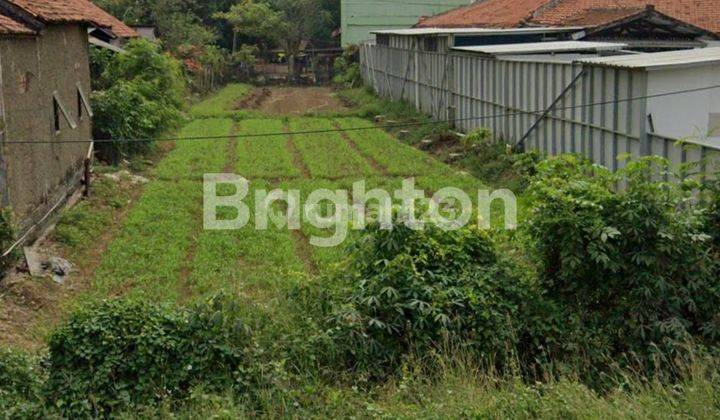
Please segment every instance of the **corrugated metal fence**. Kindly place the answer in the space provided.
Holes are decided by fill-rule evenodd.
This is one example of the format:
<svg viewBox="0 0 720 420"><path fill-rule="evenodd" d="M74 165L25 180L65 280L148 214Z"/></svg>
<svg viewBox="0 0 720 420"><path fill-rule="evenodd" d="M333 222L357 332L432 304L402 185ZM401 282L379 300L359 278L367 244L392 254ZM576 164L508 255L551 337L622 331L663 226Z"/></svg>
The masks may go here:
<svg viewBox="0 0 720 420"><path fill-rule="evenodd" d="M468 132L480 127L488 127L496 136L511 144L522 144L551 155L566 153L582 153L596 163L614 170L624 167L623 155L641 156L655 154L666 157L675 165L720 157L720 149L688 140L679 145L677 140L647 131L647 99L637 99L647 95L647 74L644 70L623 69L550 62L511 61L460 52L438 53L411 50L365 43L360 50L363 81L381 96L414 104L418 109L440 120L453 120L460 131Z"/></svg>

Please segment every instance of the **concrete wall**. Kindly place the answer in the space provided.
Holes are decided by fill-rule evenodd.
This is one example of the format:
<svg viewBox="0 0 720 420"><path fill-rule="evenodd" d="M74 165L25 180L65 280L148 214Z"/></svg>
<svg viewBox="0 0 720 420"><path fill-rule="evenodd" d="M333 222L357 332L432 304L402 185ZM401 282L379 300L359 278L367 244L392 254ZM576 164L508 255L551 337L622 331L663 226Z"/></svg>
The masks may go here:
<svg viewBox="0 0 720 420"><path fill-rule="evenodd" d="M372 38L370 32L374 30L408 28L416 24L421 16L431 16L471 3L471 0L341 0L342 45L355 44Z"/></svg>
<svg viewBox="0 0 720 420"><path fill-rule="evenodd" d="M77 82L87 97L91 94L87 34L85 27L77 25L47 26L40 36L20 38L0 38L0 68L2 72L2 114L3 136L6 141L30 141L36 144L4 144L1 151L2 161L0 188L2 195L2 208L11 207L20 231L35 223L70 192L78 188L81 177L83 162L89 147L88 143L62 144L67 140L91 140L91 122L86 110L79 118ZM55 131L53 95L54 91L77 126L74 130L60 113L60 131ZM51 142L43 145L37 142Z"/></svg>
<svg viewBox="0 0 720 420"><path fill-rule="evenodd" d="M720 147L720 89L673 96L671 101L664 97L652 98L648 100L648 112L652 117L656 132L663 135L676 138L685 138L690 137ZM655 95L670 91L675 91L720 85L720 68L716 63L700 67L668 69L648 72L648 95Z"/></svg>

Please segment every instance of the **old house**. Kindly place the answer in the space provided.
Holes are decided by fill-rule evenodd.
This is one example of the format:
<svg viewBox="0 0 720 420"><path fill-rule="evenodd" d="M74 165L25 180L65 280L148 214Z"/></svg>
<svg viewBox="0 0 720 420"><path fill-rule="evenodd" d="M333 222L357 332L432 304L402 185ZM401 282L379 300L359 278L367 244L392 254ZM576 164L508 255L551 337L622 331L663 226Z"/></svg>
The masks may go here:
<svg viewBox="0 0 720 420"><path fill-rule="evenodd" d="M11 209L20 240L30 238L38 232L38 227L81 186L84 162L92 150L89 54L89 28L98 28L115 36L117 31L127 36L135 32L86 0L0 0L0 142L0 191L3 209Z"/></svg>

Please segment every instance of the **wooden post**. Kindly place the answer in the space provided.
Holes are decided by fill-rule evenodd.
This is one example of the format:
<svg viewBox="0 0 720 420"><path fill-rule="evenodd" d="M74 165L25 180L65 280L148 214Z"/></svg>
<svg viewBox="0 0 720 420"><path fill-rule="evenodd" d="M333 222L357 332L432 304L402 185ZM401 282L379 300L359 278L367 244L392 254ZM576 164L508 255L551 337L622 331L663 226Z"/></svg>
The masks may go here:
<svg viewBox="0 0 720 420"><path fill-rule="evenodd" d="M87 154L84 160L84 169L83 180L84 186L83 197L90 197L91 181L91 165L92 157L94 149L94 143L91 143Z"/></svg>
<svg viewBox="0 0 720 420"><path fill-rule="evenodd" d="M419 42L416 37L415 41L414 62L414 80L415 84L414 89L415 87L415 106L417 110L420 110L421 103L420 98L420 74L419 65L420 61L419 56Z"/></svg>

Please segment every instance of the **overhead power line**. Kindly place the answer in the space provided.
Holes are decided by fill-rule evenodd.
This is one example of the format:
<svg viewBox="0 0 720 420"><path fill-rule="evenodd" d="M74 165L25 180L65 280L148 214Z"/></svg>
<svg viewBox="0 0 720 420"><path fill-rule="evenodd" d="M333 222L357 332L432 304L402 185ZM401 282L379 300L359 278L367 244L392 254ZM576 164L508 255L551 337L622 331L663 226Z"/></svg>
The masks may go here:
<svg viewBox="0 0 720 420"><path fill-rule="evenodd" d="M325 134L326 133L398 128L461 122L462 121L474 121L531 114L544 114L548 109L522 111L451 119L416 122L407 122L346 128L262 133L235 134L208 136L171 137L151 139L106 139L84 140L43 140L39 141L27 140L14 140L1 142L6 145L15 144L19 145L26 144L33 145L51 144L128 143L172 142L181 141L203 141L222 140L230 138L253 138L296 135ZM716 89L720 89L720 85L712 85L704 87L672 91L655 94L583 104L552 108L553 112L601 106L685 94Z"/></svg>

